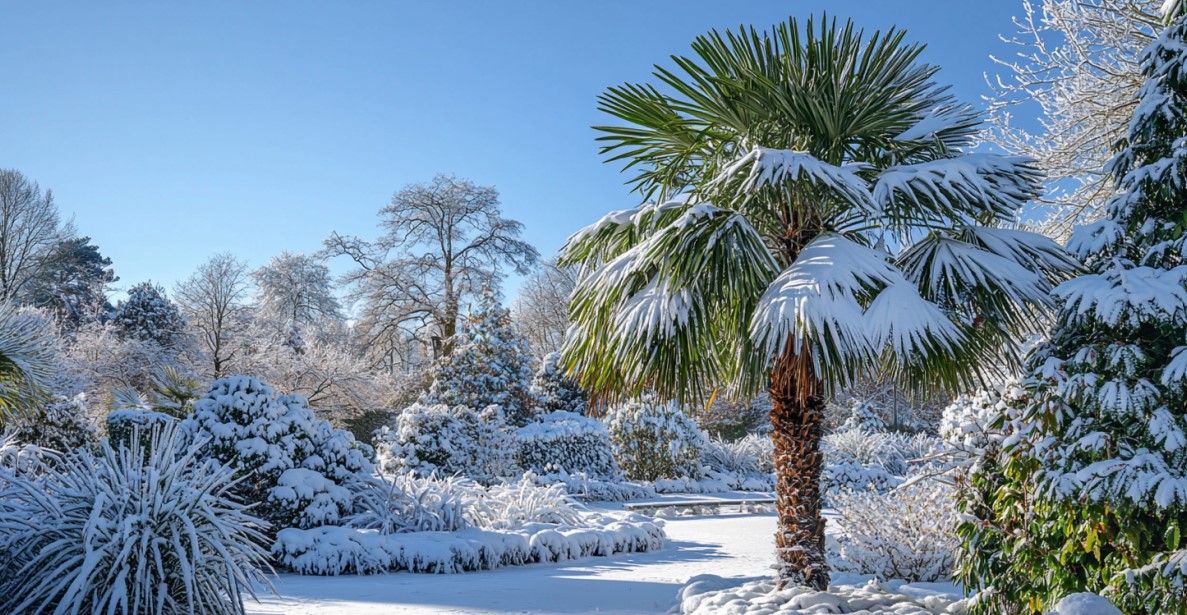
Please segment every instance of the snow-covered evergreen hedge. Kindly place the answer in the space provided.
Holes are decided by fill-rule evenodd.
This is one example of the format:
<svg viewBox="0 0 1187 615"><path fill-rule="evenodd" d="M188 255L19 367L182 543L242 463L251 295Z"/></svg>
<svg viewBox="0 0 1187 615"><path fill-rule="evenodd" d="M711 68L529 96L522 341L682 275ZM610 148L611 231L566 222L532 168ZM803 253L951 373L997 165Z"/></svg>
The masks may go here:
<svg viewBox="0 0 1187 615"><path fill-rule="evenodd" d="M193 440L203 445L203 453L232 466L243 480L236 489L246 500L264 503L259 512L277 529L289 527L305 528L337 523L352 511L353 492L369 480L373 469L371 448L356 441L348 431L332 428L328 422L316 419L304 398L298 395L276 396L272 388L256 378L237 376L216 380L207 394L194 403L194 413L183 422L183 427Z"/></svg>
<svg viewBox="0 0 1187 615"><path fill-rule="evenodd" d="M231 496L235 470L201 457L198 450L181 445L174 429L165 429L147 452L141 449L138 436L130 439L130 446L116 449L104 442L96 453L83 448L28 475L0 463L0 584L0 613L124 613L172 615L178 613L241 614L243 594L254 595L253 583L266 582L261 569L267 568L262 522L251 515L243 502Z"/></svg>
<svg viewBox="0 0 1187 615"><path fill-rule="evenodd" d="M613 479L621 477L621 471L615 461L613 445L608 431L601 421L569 412L558 411L538 416L537 420L517 430L516 437L518 441L519 463L522 468L538 474L565 473L570 475L580 473L592 478Z"/></svg>
<svg viewBox="0 0 1187 615"><path fill-rule="evenodd" d="M616 553L654 551L663 547L666 536L659 522L632 515L624 517L586 513L581 517L579 527L534 522L516 530L469 528L453 532L427 532L382 534L377 531L340 527L323 527L310 530L288 529L280 531L272 552L281 565L294 572L319 575L368 574L399 570L430 573L456 573L532 563L561 562L585 557L611 555Z"/></svg>
<svg viewBox="0 0 1187 615"><path fill-rule="evenodd" d="M113 447L129 446L133 437L139 438L139 443L142 449L147 449L151 443L154 435L176 422L175 418L169 415L151 410L139 408L125 408L109 412L105 420L107 436Z"/></svg>
<svg viewBox="0 0 1187 615"><path fill-rule="evenodd" d="M414 472L422 476L436 475L445 476L459 474L485 484L492 484L500 479L520 475L516 460L516 442L499 406L489 406L479 411L462 406L431 405L418 403L405 409L397 416L394 428L383 428L377 435L380 461L385 472L392 473Z"/></svg>
<svg viewBox="0 0 1187 615"><path fill-rule="evenodd" d="M629 478L650 481L658 479L699 478L704 474L699 461L709 438L680 407L676 402L659 402L652 400L633 400L611 406L608 410L605 420L614 448L615 459Z"/></svg>

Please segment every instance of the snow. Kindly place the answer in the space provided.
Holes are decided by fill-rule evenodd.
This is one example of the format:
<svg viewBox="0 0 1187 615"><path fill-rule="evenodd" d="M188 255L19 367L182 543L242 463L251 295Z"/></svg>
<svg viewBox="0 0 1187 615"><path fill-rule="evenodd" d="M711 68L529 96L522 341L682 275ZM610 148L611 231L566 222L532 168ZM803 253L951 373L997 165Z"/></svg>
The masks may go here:
<svg viewBox="0 0 1187 615"><path fill-rule="evenodd" d="M748 578L768 576L773 560L774 515L729 515L709 517L685 517L666 520L664 529L669 538L662 550L645 553L631 553L551 564L543 564L468 573L463 576L410 574L405 572L368 576L315 577L283 573L274 584L280 597L261 592L261 603L246 602L247 612L254 615L416 615L526 613L538 615L599 613L606 615L665 613L674 605L677 593L692 576L728 572L737 584Z"/></svg>
<svg viewBox="0 0 1187 615"><path fill-rule="evenodd" d="M751 581L740 586L710 574L697 578L680 592L681 614L690 615L808 615L831 613L849 613L855 615L931 615L963 612L960 591L950 584L942 583L907 584L900 582L881 583L869 576L834 574L828 593L797 587L790 587L780 590L769 580Z"/></svg>
<svg viewBox="0 0 1187 615"><path fill-rule="evenodd" d="M1060 615L1123 615L1121 610L1114 606L1106 599L1098 595L1089 593L1077 593L1065 597L1056 605L1055 614Z"/></svg>

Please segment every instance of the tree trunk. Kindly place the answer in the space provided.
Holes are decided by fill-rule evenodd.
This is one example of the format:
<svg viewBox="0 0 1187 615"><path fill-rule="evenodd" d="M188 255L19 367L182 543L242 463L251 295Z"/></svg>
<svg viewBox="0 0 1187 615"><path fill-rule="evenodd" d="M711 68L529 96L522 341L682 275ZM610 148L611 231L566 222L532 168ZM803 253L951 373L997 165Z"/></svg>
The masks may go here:
<svg viewBox="0 0 1187 615"><path fill-rule="evenodd" d="M828 589L829 576L825 553L825 522L821 515L822 501L821 494L823 415L822 383L815 373L811 358L806 349L801 355L794 354L790 343L773 369L770 389L773 405L770 414L774 447L774 463L777 477L776 498L778 525L776 536L777 567L780 586L800 585L819 590Z"/></svg>

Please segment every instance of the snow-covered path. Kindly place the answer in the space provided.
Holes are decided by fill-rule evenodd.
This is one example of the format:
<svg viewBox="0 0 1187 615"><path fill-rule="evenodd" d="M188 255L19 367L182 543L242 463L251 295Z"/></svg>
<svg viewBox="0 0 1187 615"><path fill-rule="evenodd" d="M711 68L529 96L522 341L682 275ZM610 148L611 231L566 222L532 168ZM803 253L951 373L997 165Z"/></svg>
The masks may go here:
<svg viewBox="0 0 1187 615"><path fill-rule="evenodd" d="M666 520L669 541L661 552L584 559L563 564L533 565L457 575L435 575L400 573L370 576L318 577L282 574L276 588L281 595L264 597L262 604L248 602L248 614L332 615L485 614L501 613L534 614L612 614L665 613L674 605L677 592L693 575L712 574L724 577L759 577L769 574L773 558L774 514L675 518Z"/></svg>

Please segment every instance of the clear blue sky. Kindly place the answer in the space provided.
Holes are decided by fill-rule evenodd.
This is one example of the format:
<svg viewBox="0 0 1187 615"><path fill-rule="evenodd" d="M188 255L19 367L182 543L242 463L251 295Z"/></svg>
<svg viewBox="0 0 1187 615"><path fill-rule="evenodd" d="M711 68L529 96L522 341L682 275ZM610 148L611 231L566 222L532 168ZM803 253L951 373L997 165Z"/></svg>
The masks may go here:
<svg viewBox="0 0 1187 615"><path fill-rule="evenodd" d="M693 37L709 30L752 24L763 28L789 17L827 11L871 30L896 24L908 30L908 39L927 43L924 60L944 67L939 76L964 100L978 104L988 91L983 75L997 70L988 55L1013 53L997 36L1013 32L1010 16L1021 13L1021 0L608 1L549 1L539 2L197 2L113 3L15 2L5 4L0 49L3 101L0 105L0 167L17 169L54 191L57 204L113 261L122 287L148 278L172 286L213 253L230 250L256 267L283 250L313 252L331 230L373 238L378 211L400 187L448 171L500 189L505 215L526 224L526 239L551 256L569 234L608 211L635 205L616 166L601 163L590 126L608 121L596 109L595 97L609 85L649 80L652 65L687 52Z"/></svg>

